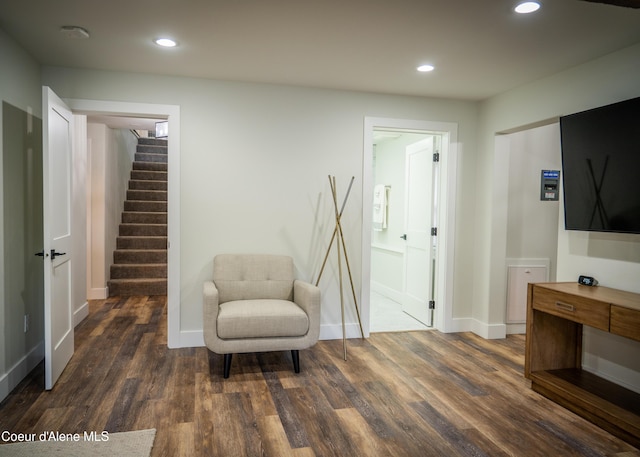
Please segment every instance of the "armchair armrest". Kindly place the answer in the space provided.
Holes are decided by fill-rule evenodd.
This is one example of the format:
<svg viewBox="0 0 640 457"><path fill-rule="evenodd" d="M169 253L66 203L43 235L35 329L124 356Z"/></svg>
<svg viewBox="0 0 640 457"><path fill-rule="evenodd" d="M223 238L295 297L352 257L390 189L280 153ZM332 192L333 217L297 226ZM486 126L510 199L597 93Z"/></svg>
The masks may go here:
<svg viewBox="0 0 640 457"><path fill-rule="evenodd" d="M205 342L217 340L216 330L216 326L219 309L219 292L213 281L206 281L203 286L203 329Z"/></svg>
<svg viewBox="0 0 640 457"><path fill-rule="evenodd" d="M319 328L320 316L320 306L321 302L320 291L318 287L306 282L299 280L294 280L294 290L293 301L305 311L309 317L311 323L316 323Z"/></svg>

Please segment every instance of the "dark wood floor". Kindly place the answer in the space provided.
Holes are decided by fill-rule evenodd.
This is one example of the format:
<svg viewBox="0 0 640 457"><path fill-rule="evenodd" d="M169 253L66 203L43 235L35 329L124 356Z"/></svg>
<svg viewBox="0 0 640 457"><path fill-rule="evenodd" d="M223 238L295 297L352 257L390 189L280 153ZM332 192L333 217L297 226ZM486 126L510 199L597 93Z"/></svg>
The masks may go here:
<svg viewBox="0 0 640 457"><path fill-rule="evenodd" d="M90 316L76 328L76 353L53 390L44 393L42 367L38 368L0 404L0 429L31 434L50 430L68 433L105 430L111 432L157 428L152 456L412 456L599 456L640 457L640 451L532 391L523 376L524 336L510 336L504 340L485 340L469 333L444 335L436 331L376 334L365 340L349 340L347 363L342 358L342 341L322 341L310 350L301 351L302 373L294 374L289 352L235 355L229 380L222 379L222 357L208 352L205 348L166 349L166 297L141 297L90 302Z"/></svg>

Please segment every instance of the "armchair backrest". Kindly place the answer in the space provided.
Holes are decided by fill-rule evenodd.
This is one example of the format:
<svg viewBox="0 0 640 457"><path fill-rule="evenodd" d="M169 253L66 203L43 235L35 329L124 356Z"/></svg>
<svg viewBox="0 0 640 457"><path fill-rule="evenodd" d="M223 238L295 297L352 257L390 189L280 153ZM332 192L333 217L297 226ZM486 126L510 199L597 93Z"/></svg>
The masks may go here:
<svg viewBox="0 0 640 457"><path fill-rule="evenodd" d="M290 256L247 254L221 254L214 257L213 280L219 292L219 303L237 300L256 299L272 299L293 300L293 289L294 275L293 260Z"/></svg>

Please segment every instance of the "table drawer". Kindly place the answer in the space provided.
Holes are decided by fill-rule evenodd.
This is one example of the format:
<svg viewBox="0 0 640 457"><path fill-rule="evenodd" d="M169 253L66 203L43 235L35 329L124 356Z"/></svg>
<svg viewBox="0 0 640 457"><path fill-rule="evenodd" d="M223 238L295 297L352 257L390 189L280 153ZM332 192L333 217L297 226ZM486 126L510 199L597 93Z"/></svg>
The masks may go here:
<svg viewBox="0 0 640 457"><path fill-rule="evenodd" d="M610 309L611 304L588 298L565 293L541 287L534 288L533 303L533 308L551 314L606 331L609 331Z"/></svg>
<svg viewBox="0 0 640 457"><path fill-rule="evenodd" d="M611 309L610 332L619 335L636 340L640 341L640 310L625 308L614 305L611 305Z"/></svg>

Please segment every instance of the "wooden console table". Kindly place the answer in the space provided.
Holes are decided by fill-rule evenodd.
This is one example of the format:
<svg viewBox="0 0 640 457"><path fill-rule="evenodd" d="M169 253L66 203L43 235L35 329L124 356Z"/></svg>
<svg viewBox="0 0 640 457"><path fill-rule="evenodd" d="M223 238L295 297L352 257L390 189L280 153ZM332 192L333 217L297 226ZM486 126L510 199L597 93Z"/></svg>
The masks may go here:
<svg viewBox="0 0 640 457"><path fill-rule="evenodd" d="M525 376L532 381L532 389L592 422L636 447L640 448L640 395L630 390L581 369L582 349L582 330L585 325L635 340L640 341L640 294L632 293L599 286L595 287L583 286L576 283L538 283L528 285L527 325L525 355Z"/></svg>

